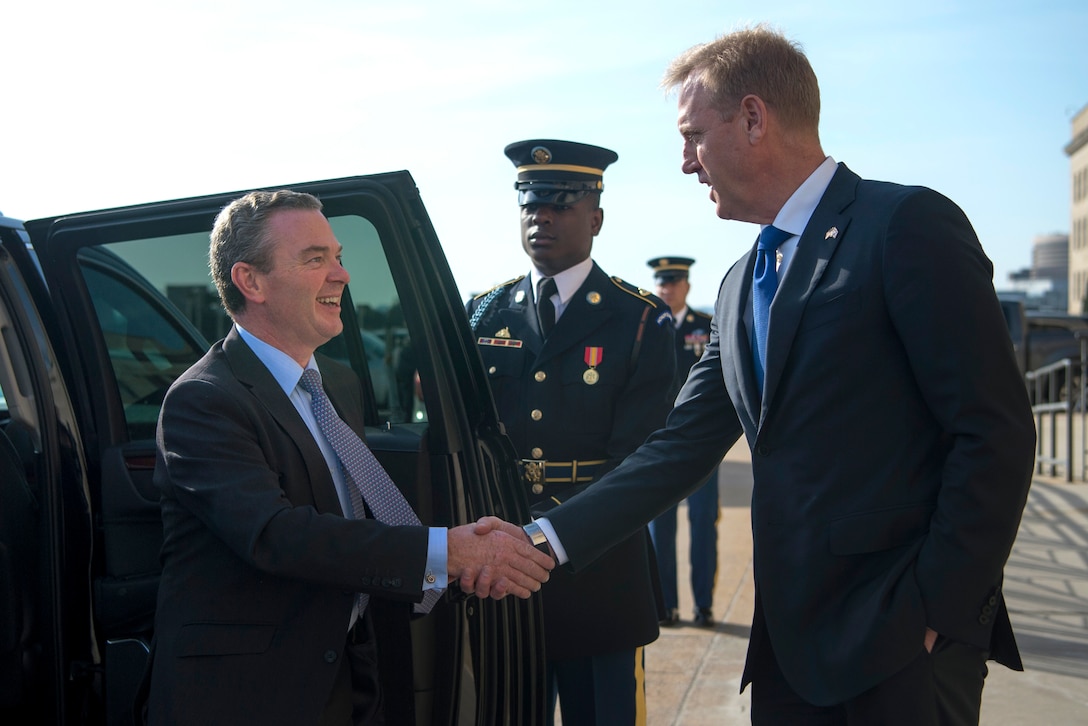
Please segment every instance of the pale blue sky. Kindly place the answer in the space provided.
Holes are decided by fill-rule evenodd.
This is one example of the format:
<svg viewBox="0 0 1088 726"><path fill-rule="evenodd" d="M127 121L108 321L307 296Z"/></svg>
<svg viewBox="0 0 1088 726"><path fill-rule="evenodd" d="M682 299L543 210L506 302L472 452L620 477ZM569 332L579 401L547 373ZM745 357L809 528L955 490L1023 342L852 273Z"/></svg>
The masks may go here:
<svg viewBox="0 0 1088 726"><path fill-rule="evenodd" d="M195 0L164 7L145 1L59 2L38 0L0 11L0 86L6 99L0 125L0 211L22 219L164 199L400 169L412 171L465 296L527 271L529 263L520 248L513 167L501 152L508 142L535 137L564 138L612 147L621 159L605 173L605 224L593 254L606 271L648 287L647 258L669 254L694 256L692 303L709 306L725 269L755 240L755 225L717 220L705 187L681 173L675 102L657 87L667 62L682 50L743 24L768 21L802 44L820 79L823 101L821 135L825 151L863 176L934 187L964 207L994 263L998 288L1012 271L1028 265L1034 235L1069 231L1069 161L1062 149L1071 137L1071 118L1088 103L1088 4L1082 0L917 0L911 3L849 0L632 2L556 0L518 4L506 1L430 2Z"/></svg>

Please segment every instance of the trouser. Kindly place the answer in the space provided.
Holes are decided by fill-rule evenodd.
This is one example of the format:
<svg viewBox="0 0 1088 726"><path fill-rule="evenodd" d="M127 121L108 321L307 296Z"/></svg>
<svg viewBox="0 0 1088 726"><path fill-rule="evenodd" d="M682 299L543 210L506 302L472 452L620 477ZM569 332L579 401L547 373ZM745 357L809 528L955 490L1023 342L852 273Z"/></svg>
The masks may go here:
<svg viewBox="0 0 1088 726"><path fill-rule="evenodd" d="M548 700L546 726L554 726L557 698L563 726L646 726L644 647L639 647L608 654L564 660L547 661L547 688Z"/></svg>
<svg viewBox="0 0 1088 726"><path fill-rule="evenodd" d="M716 474L710 477L707 482L688 497L687 501L690 537L689 559L691 584L695 608L711 609L717 571L718 534L717 529L720 511L718 482ZM676 542L678 506L673 506L650 523L649 528L653 542L666 609L671 610L678 608L678 584Z"/></svg>
<svg viewBox="0 0 1088 726"><path fill-rule="evenodd" d="M978 726L986 668L987 651L939 637L931 653L923 647L919 636L919 654L902 669L872 688L841 704L821 708L808 703L795 693L784 678L768 638L764 638L764 645L770 653L760 657L760 665L753 675L751 721L754 726L777 726L784 724L803 726L869 726L876 723L885 726Z"/></svg>

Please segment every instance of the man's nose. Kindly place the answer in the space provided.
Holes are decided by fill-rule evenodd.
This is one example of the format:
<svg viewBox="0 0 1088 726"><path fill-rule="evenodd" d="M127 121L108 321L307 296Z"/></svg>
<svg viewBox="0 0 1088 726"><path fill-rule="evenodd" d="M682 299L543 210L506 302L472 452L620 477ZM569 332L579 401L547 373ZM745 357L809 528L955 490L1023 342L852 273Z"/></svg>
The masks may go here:
<svg viewBox="0 0 1088 726"><path fill-rule="evenodd" d="M535 205L527 210L529 218L539 224L547 223L551 221L555 210L549 205Z"/></svg>
<svg viewBox="0 0 1088 726"><path fill-rule="evenodd" d="M682 156L682 172L686 174L692 174L697 173L700 168L696 154L692 152L685 146Z"/></svg>
<svg viewBox="0 0 1088 726"><path fill-rule="evenodd" d="M350 282L350 275L347 270L343 266L341 262L337 261L333 266L330 273L329 278L331 281L341 282L346 285Z"/></svg>

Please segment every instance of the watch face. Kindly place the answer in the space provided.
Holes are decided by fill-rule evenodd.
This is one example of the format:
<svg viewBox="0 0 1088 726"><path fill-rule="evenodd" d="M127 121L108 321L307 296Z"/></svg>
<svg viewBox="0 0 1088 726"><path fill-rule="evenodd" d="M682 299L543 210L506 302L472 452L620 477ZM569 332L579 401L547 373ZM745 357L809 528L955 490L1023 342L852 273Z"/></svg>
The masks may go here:
<svg viewBox="0 0 1088 726"><path fill-rule="evenodd" d="M531 522L523 526L523 529L531 541L534 547L547 554L551 554L549 545L546 536L538 524Z"/></svg>

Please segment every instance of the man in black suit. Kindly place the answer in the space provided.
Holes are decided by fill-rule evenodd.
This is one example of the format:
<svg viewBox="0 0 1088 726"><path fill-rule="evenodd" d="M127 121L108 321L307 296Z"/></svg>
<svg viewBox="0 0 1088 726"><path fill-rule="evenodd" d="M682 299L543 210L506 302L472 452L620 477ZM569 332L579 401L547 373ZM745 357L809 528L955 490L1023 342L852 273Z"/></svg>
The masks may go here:
<svg viewBox="0 0 1088 726"><path fill-rule="evenodd" d="M762 25L692 48L671 64L664 85L679 89L679 129L684 139L683 170L708 185L719 217L761 224L761 241L729 269L720 288L708 350L692 370L666 425L611 474L528 529L530 539L547 539L560 560L579 570L700 484L743 432L751 448L754 485L752 504L756 606L742 687L752 682L752 723L977 724L987 659L1022 668L1001 591L1002 571L1016 534L1030 482L1035 440L1032 416L992 284L992 269L967 218L954 203L930 189L864 180L823 153L818 136L819 88L808 60L796 45Z"/></svg>
<svg viewBox="0 0 1088 726"><path fill-rule="evenodd" d="M356 479L352 463L322 426L338 417L354 431L354 447L363 432L363 389L353 371L315 353L316 348L341 332L340 301L349 277L340 263L341 248L313 195L283 191L250 193L225 207L214 225L210 253L211 269L222 301L235 323L229 334L174 383L164 401L159 422L155 482L161 494L164 528L163 563L150 676L149 722L155 724L380 724L382 712L371 613L359 595L404 602L397 615L407 620L414 602L456 580L481 596L503 596L475 573L497 564L513 580L509 591L522 598L538 588L553 563L522 541L509 536L481 539L470 525L449 529L391 525L368 516L386 506L361 485L363 501L349 488L385 475L372 469ZM334 414L320 414L317 400L332 400Z"/></svg>
<svg viewBox="0 0 1088 726"><path fill-rule="evenodd" d="M720 513L718 479L716 472L686 500L690 539L689 550L690 582L694 603L693 624L702 627L714 627L713 594L717 571L717 527ZM655 292L669 307L675 321L677 366L677 392L686 380L689 370L700 358L708 343L712 318L708 314L688 307L687 298L690 291L689 270L695 259L684 257L671 256L651 259L646 263L654 270ZM649 526L658 566L666 611L661 624L670 627L679 624L677 557L676 546L678 505L674 505L653 520Z"/></svg>
<svg viewBox="0 0 1088 726"><path fill-rule="evenodd" d="M635 450L653 430L663 424L672 399L675 364L671 318L668 308L654 296L602 271L591 258L592 245L603 224L604 212L600 205L604 169L618 158L615 152L595 146L560 140L541 139L512 143L504 151L516 167L522 245L533 264L529 273L500 285L468 302L468 313L502 421L524 466L524 486L534 517L577 494ZM543 598L549 703L547 718L551 724L557 698L564 726L638 724L645 713L642 646L657 638L659 613L647 532L641 525L624 537L608 554L577 575L556 572Z"/></svg>

